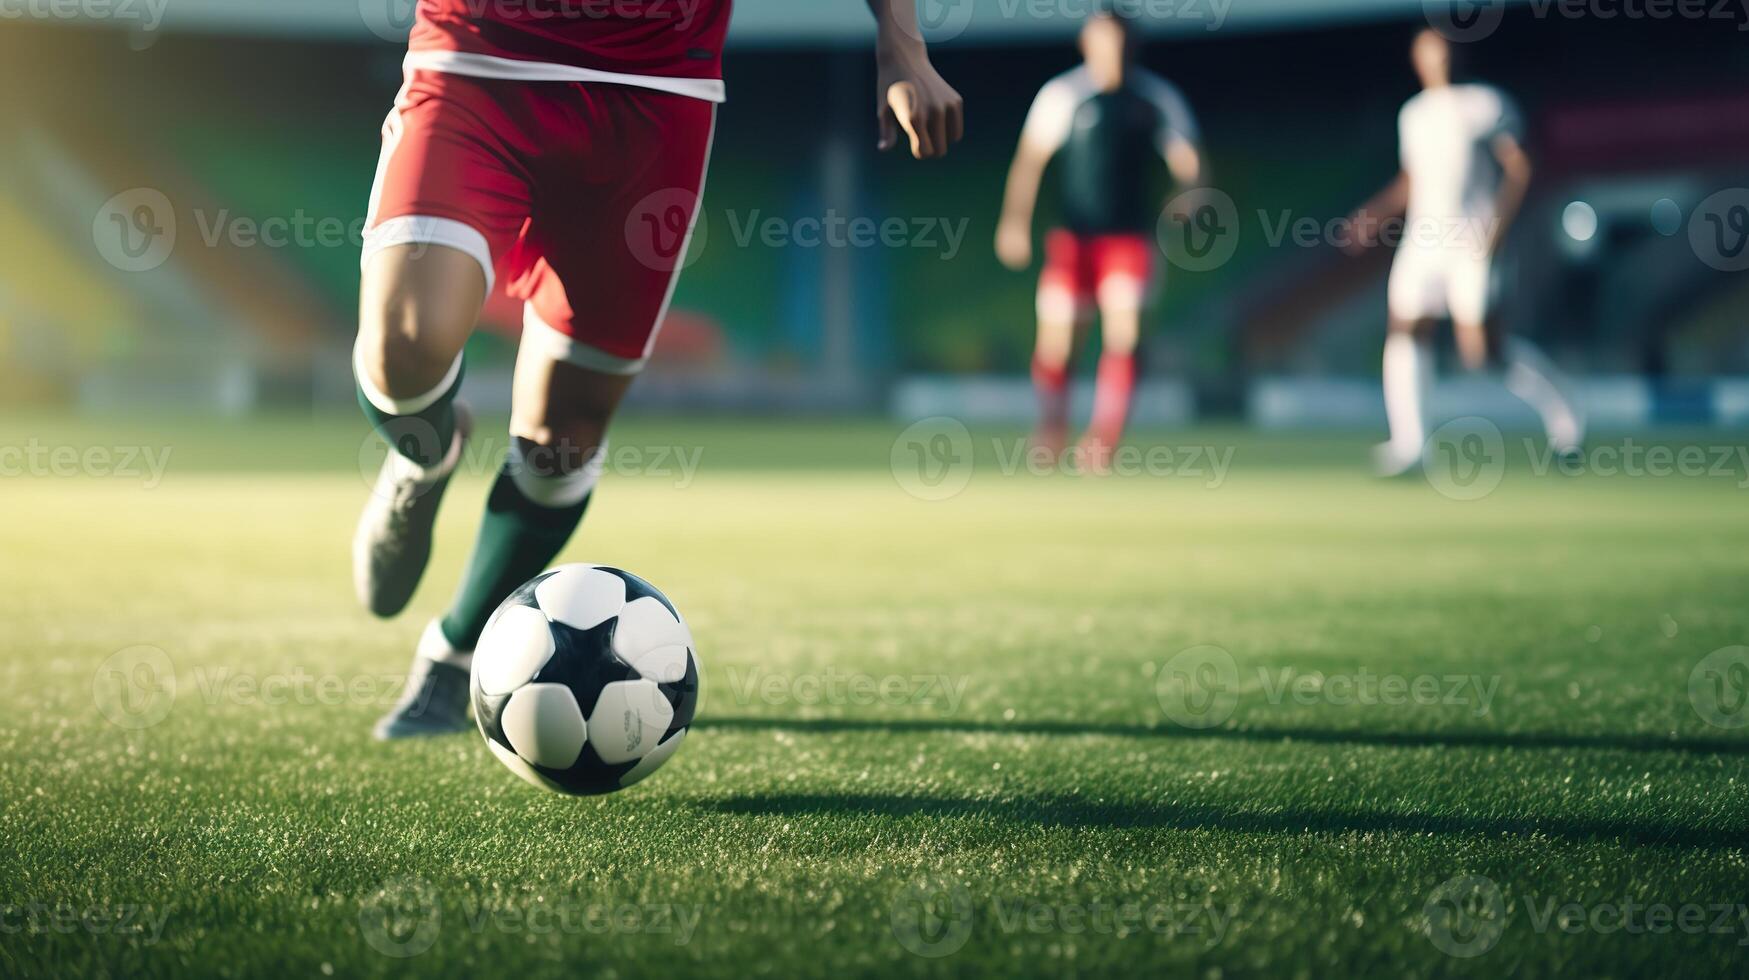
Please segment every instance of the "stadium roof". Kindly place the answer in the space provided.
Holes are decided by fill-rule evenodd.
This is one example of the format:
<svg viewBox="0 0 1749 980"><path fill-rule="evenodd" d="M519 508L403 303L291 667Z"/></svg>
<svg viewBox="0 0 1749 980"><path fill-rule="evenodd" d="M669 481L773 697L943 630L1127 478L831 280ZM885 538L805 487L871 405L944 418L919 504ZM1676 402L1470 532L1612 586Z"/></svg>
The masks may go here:
<svg viewBox="0 0 1749 980"><path fill-rule="evenodd" d="M397 39L405 34L413 0L133 0L71 0L65 3L24 3L24 13L47 19L77 19L138 31L181 30L230 33ZM1334 21L1425 16L1427 6L1448 7L1444 0L1113 0L1130 6L1149 26L1150 33L1195 35L1223 30L1275 29ZM1097 0L918 0L919 14L935 39L971 43L1053 38L1072 32ZM861 0L737 0L731 44L817 44L858 40L868 35L873 24ZM479 0L543 5L605 3L611 0ZM668 0L683 7L699 0Z"/></svg>

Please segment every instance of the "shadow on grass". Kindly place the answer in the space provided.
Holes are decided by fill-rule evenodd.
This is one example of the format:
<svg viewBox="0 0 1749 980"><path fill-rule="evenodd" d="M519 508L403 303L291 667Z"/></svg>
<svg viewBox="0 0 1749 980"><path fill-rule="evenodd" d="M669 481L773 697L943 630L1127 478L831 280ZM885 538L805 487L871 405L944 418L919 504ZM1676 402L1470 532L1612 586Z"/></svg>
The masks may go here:
<svg viewBox="0 0 1749 980"><path fill-rule="evenodd" d="M733 716L699 718L692 727L725 730L786 730L830 734L835 733L876 732L892 734L945 732L1031 735L1234 740L1261 742L1289 741L1405 747L1456 747L1607 750L1638 752L1671 752L1708 755L1749 755L1749 739L1722 739L1606 733L1590 734L1465 731L1435 732L1378 732L1304 728L1270 727L1193 729L1093 722L989 722L940 718L920 719L858 719L854 718L800 719Z"/></svg>
<svg viewBox="0 0 1749 980"><path fill-rule="evenodd" d="M1348 812L1337 810L1288 810L1266 813L1244 812L1208 805L1144 804L1063 797L986 800L944 797L861 794L779 794L696 801L696 807L729 814L778 817L858 818L873 815L901 818L914 816L1073 828L1198 830L1269 834L1368 832L1542 836L1578 841L1613 840L1631 844L1734 849L1749 846L1749 829L1706 829L1671 821L1515 816L1424 815Z"/></svg>

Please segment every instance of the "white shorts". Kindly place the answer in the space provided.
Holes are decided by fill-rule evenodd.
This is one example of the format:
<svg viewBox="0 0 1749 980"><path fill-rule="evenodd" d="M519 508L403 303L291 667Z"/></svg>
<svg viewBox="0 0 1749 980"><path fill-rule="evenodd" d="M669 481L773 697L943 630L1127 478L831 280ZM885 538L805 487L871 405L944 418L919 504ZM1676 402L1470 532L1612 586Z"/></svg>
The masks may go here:
<svg viewBox="0 0 1749 980"><path fill-rule="evenodd" d="M1388 309L1394 318L1404 320L1450 318L1458 322L1481 324L1488 315L1492 293L1492 262L1490 256L1476 249L1428 246L1405 243L1396 252L1388 283Z"/></svg>

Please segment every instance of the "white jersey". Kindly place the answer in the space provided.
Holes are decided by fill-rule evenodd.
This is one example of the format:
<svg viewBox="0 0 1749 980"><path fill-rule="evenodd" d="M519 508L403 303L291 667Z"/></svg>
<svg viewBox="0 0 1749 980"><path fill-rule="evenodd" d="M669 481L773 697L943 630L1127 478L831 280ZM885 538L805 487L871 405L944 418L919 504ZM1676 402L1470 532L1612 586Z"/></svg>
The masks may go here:
<svg viewBox="0 0 1749 980"><path fill-rule="evenodd" d="M1465 84L1426 90L1407 101L1399 115L1401 165L1410 181L1408 218L1412 227L1423 221L1442 222L1461 220L1485 224L1494 218L1501 174L1493 149L1494 139L1503 134L1518 136L1519 124L1516 110L1504 94L1489 85Z"/></svg>

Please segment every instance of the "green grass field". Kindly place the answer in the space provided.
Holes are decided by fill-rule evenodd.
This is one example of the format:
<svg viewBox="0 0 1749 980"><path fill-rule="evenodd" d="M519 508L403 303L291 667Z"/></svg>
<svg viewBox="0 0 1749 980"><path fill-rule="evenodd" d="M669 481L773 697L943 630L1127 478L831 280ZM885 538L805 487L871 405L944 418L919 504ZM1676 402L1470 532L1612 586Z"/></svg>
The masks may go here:
<svg viewBox="0 0 1749 980"><path fill-rule="evenodd" d="M440 610L466 553L490 465L482 453L450 494L433 569L407 617L374 622L350 598L347 541L366 483L356 471L365 433L353 421L102 424L16 417L0 426L0 446L37 448L37 463L8 456L0 601L0 974L11 976L666 976L1055 975L1740 976L1749 946L1749 729L1744 694L1749 639L1749 532L1744 475L1539 475L1520 457L1479 500L1439 493L1427 480L1370 481L1361 438L1261 437L1220 430L1147 434L1145 440L1231 452L1225 472L1164 472L1096 479L1002 471L1012 434L973 433L978 456L964 488L916 480L897 424L642 423L620 429L621 457L566 558L619 564L658 582L690 618L705 669L700 723L660 774L617 797L572 800L532 790L493 760L477 736L386 746L369 741L424 619ZM59 446L105 448L57 470Z"/></svg>

